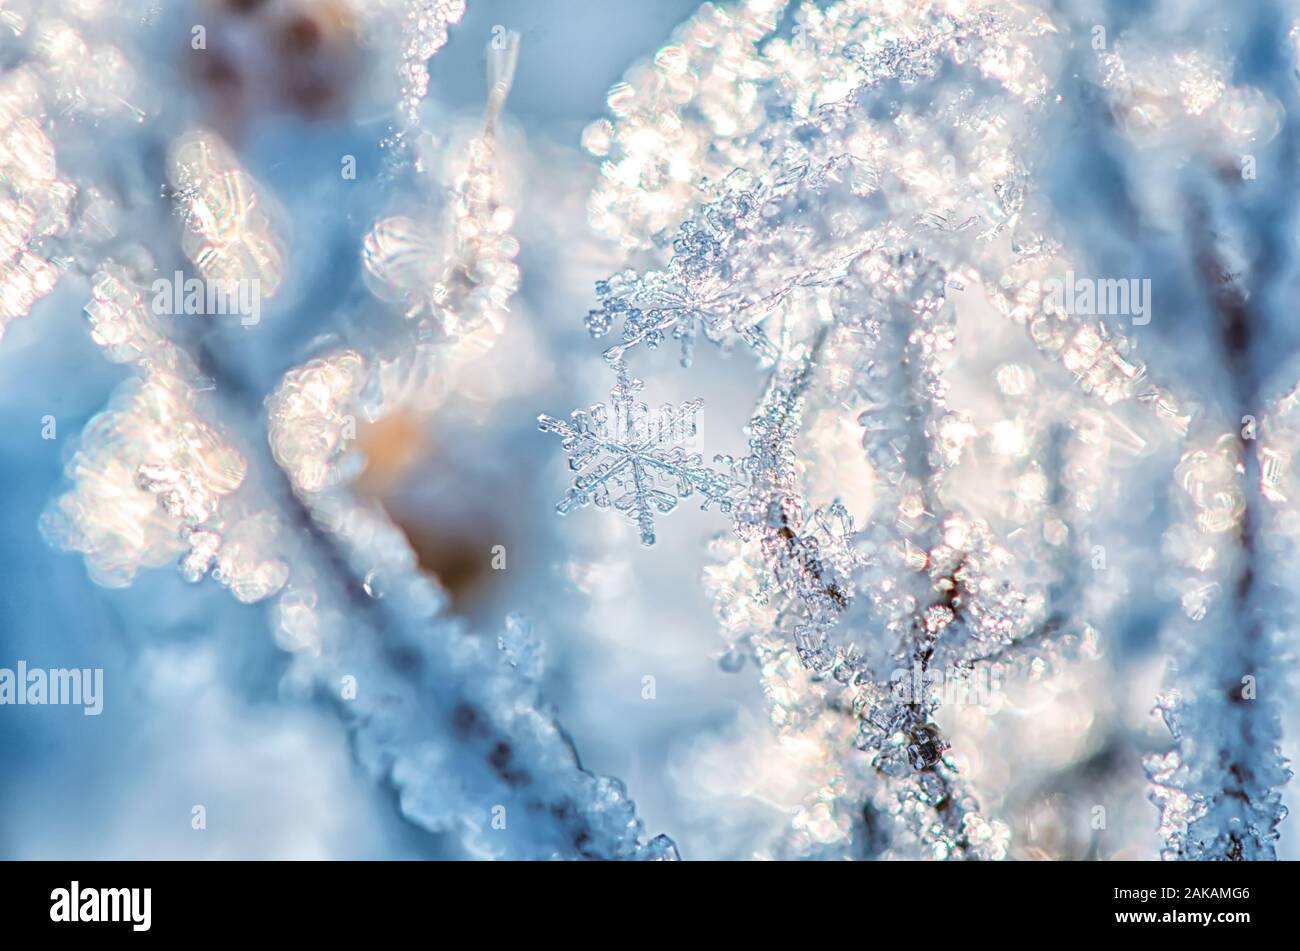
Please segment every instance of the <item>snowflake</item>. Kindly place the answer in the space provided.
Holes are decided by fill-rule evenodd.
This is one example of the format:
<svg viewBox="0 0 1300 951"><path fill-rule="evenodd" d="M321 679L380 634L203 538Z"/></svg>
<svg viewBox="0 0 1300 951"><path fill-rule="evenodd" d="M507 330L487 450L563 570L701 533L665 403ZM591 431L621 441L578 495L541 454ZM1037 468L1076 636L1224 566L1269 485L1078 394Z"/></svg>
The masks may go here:
<svg viewBox="0 0 1300 951"><path fill-rule="evenodd" d="M702 455L688 450L697 433L697 422L703 400L691 400L676 407L665 403L657 412L635 399L643 384L619 365L610 403L572 412L570 423L543 414L538 417L540 430L561 435L571 469L579 475L556 508L561 516L592 503L603 509L611 505L638 525L641 542L648 547L655 543L653 513L667 514L675 509L679 500L698 492L703 498L703 510L716 502L724 513L731 509L729 494L735 485L730 477L704 464Z"/></svg>

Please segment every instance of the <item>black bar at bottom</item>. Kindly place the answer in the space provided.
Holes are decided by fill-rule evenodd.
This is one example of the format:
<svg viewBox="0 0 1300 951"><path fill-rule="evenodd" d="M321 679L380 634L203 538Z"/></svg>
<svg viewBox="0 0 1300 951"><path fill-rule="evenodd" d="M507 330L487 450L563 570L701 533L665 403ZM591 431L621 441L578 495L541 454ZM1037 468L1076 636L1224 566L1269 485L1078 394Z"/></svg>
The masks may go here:
<svg viewBox="0 0 1300 951"><path fill-rule="evenodd" d="M307 939L371 938L399 926L434 939L449 925L466 935L534 937L557 926L593 937L623 919L624 935L646 928L670 940L688 935L697 919L766 928L765 922L816 927L816 921L894 922L900 935L948 934L982 940L1032 929L1043 936L1129 935L1182 940L1193 931L1216 941L1290 929L1297 913L1290 883L1295 870L1291 863L1082 863L920 864L671 863L596 867L590 864L362 862L55 862L0 862L0 916L7 934L42 933L94 939L100 936L216 939L281 934Z"/></svg>

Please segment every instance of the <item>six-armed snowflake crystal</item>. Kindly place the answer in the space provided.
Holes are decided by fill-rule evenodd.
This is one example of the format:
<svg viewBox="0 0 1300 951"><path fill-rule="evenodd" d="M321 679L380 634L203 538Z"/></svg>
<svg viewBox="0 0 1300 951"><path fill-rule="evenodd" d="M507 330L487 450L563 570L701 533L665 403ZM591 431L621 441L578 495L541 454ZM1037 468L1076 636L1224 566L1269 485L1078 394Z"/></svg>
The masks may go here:
<svg viewBox="0 0 1300 951"><path fill-rule="evenodd" d="M697 492L704 498L702 509L716 502L724 512L730 509L729 493L733 485L730 478L704 464L702 454L687 451L697 434L697 419L703 404L698 398L675 407L665 403L656 413L635 398L643 383L628 376L621 364L609 406L601 404L573 412L569 423L544 414L538 417L540 430L561 435L571 469L579 475L556 508L563 515L594 502L600 508L612 506L637 524L643 545L655 544L653 513L667 514L675 509L679 500Z"/></svg>

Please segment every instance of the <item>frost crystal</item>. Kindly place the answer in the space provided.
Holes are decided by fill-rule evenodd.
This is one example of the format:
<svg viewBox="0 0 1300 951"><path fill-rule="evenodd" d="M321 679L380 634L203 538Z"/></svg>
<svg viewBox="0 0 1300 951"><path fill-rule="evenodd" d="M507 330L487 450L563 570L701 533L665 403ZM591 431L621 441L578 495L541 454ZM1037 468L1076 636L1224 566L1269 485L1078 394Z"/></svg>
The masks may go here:
<svg viewBox="0 0 1300 951"><path fill-rule="evenodd" d="M697 434L697 418L703 402L695 399L677 407L665 403L656 413L635 398L643 384L621 368L608 405L600 404L572 413L570 423L545 415L537 417L541 431L561 435L571 469L577 473L573 486L556 508L561 516L592 503L603 509L611 506L636 524L642 544L650 547L655 542L654 513L667 514L675 509L679 500L698 492L703 498L702 509L716 503L723 512L731 509L728 494L733 484L725 475L705 465L701 454L688 452Z"/></svg>

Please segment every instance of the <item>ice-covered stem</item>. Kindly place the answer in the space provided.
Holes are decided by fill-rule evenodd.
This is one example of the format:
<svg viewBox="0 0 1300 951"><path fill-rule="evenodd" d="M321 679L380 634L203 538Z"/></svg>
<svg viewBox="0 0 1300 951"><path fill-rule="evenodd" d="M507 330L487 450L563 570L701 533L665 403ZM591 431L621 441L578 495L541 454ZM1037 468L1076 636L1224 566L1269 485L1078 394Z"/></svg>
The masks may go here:
<svg viewBox="0 0 1300 951"><path fill-rule="evenodd" d="M1180 171L1168 195L1180 212L1172 244L1154 242L1143 263L1153 274L1184 272L1200 292L1188 312L1201 319L1209 353L1218 353L1221 398L1212 400L1176 470L1188 517L1169 531L1170 550L1183 553L1182 606L1188 620L1169 626L1165 636L1173 659L1167 685L1157 704L1175 740L1170 752L1148 759L1166 859L1249 860L1276 858L1277 827L1286 814L1279 789L1291 776L1280 753L1280 698L1288 692L1278 664L1294 631L1288 590L1293 563L1276 546L1294 501L1275 491L1277 456L1265 460L1255 421L1285 414L1285 403L1270 408L1264 402L1269 392L1292 384L1294 346L1284 333L1295 274L1293 259L1297 215L1294 189L1277 185L1290 180L1300 146L1300 105L1295 84L1294 13L1283 4L1255 4L1243 25L1217 34L1225 72L1234 82L1249 82L1277 123L1274 129L1257 129L1250 158L1259 175L1224 174L1213 145L1189 158L1179 148ZM1124 170L1136 177L1150 161L1147 153L1125 157ZM1208 22L1221 11L1207 6Z"/></svg>
<svg viewBox="0 0 1300 951"><path fill-rule="evenodd" d="M401 212L376 220L362 245L366 280L378 297L400 304L411 323L414 347L393 362L405 361L404 374L390 370L389 389L398 388L397 378L404 375L404 386L419 387L422 375L443 374L437 359L454 360L457 352L440 346L447 341L465 343L465 353L491 346L503 328L509 302L519 288L518 240L513 233L515 214L507 200L499 131L500 117L512 85L519 49L519 35L510 33L492 41L486 52L487 99L481 128L450 167L451 181L434 180L427 160L416 166L415 197L403 196ZM440 218L444 232L437 234L433 223Z"/></svg>
<svg viewBox="0 0 1300 951"><path fill-rule="evenodd" d="M794 333L787 323L779 359L750 424L750 454L736 466L746 481L736 508L737 535L757 541L765 569L787 598L772 633L754 637L751 643L781 727L820 743L849 744L859 716L877 774L874 781L860 772L846 749L840 781L842 795L832 807L842 825L847 807L857 816L854 852L859 857L905 856L996 858L1005 853L1006 826L986 820L943 756L947 745L932 720L933 702L919 698L903 702L893 695L889 665L877 670L852 644L831 637L855 597L854 573L862 567L851 541L855 530L839 502L817 509L804 497L795 443L805 426L804 413L817 376L828 372L822 361L832 337L839 336L839 349L855 352L862 335L826 324L815 326L804 343L791 344ZM916 298L888 328L904 340L902 364L911 364L919 379L903 373L900 397L924 418L922 408L942 390L924 351L933 344L932 321L939 308L931 285L921 278ZM892 666L911 668L912 661L928 665L933 641L941 630L928 606L911 625ZM780 634L787 628L804 674L793 673ZM930 428L918 418L914 422L917 454L924 457ZM930 476L928 463L913 460L922 476Z"/></svg>
<svg viewBox="0 0 1300 951"><path fill-rule="evenodd" d="M1159 706L1175 740L1175 750L1147 762L1154 784L1153 799L1160 807L1166 858L1234 860L1276 859L1277 826L1286 815L1278 790L1291 776L1280 756L1281 729L1277 699L1284 688L1275 673L1279 649L1275 604L1286 596L1275 584L1260 540L1268 519L1261 491L1262 477L1259 442L1254 431L1245 427L1242 440L1220 439L1217 450L1226 465L1221 467L1220 488L1237 500L1229 526L1231 555L1222 579L1229 596L1201 624L1190 627L1194 648L1175 651L1175 666ZM1223 263L1208 245L1206 221L1196 214L1190 230L1195 245L1194 256L1220 333L1221 349L1232 395L1233 419L1253 419L1260 406L1259 362L1254 353L1263 325L1253 303L1267 291L1268 277L1258 274L1253 288L1240 288L1225 280ZM1202 527L1210 505L1194 461L1185 458L1181 469ZM1269 246L1271 231L1260 234L1264 261L1281 249Z"/></svg>
<svg viewBox="0 0 1300 951"><path fill-rule="evenodd" d="M251 461L265 487L264 505L278 512L285 525L277 544L291 571L289 585L273 608L279 637L296 650L290 679L335 704L353 732L357 756L376 780L394 786L403 815L418 827L449 835L467 855L518 858L675 858L675 846L663 836L648 842L633 805L619 781L585 771L570 740L539 695L540 648L521 619L511 618L499 643L471 632L446 610L447 600L434 580L420 572L409 543L377 503L363 503L344 488L321 493L302 490L265 450ZM222 380L228 413L249 428L258 425L255 389L239 385L238 369L212 352L203 360ZM270 412L290 406L293 394L279 392ZM354 695L339 698L342 685L355 684ZM320 398L320 380L304 379Z"/></svg>
<svg viewBox="0 0 1300 951"><path fill-rule="evenodd" d="M391 53L397 64L400 95L396 125L385 144L397 153L409 147L413 136L420 130L420 110L429 87L430 76L428 61L448 41L448 28L462 19L466 9L466 0L379 0L361 7L363 21L381 43L390 44L396 39L398 48Z"/></svg>
<svg viewBox="0 0 1300 951"><path fill-rule="evenodd" d="M486 55L487 102L485 112L487 130L484 135L494 135L497 122L513 84L519 54L520 34L514 31L509 31L490 42Z"/></svg>
<svg viewBox="0 0 1300 951"><path fill-rule="evenodd" d="M452 249L442 275L432 288L432 303L445 333L452 335L474 331L483 326L494 330L508 306L508 301L518 288L519 271L514 261L519 242L510 232L515 212L505 204L498 157L498 121L513 82L519 47L519 34L508 33L501 49L490 43L487 53L488 96L482 133L469 143L467 167L456 181L451 194Z"/></svg>
<svg viewBox="0 0 1300 951"><path fill-rule="evenodd" d="M841 520L839 539L853 532L847 516L839 505L827 510L811 510L799 487L794 442L801 430L805 397L818 367L818 359L832 328L828 325L818 327L809 341L795 345L785 342L784 355L773 370L748 429L750 453L735 466L747 483L734 509L736 529L741 538L758 538L767 566L791 598L804 605L807 626L799 635L798 651L809 666L820 667L824 652L821 643L825 630L834 624L851 599L851 585L841 565L836 567L834 545L837 536L830 520Z"/></svg>

